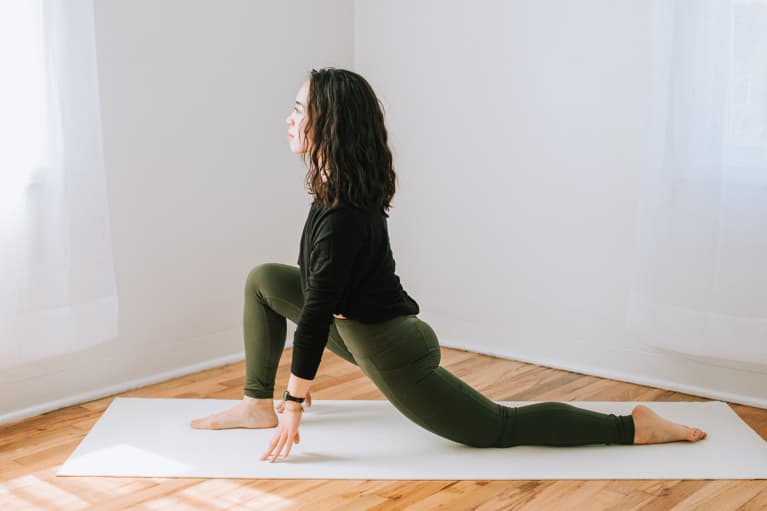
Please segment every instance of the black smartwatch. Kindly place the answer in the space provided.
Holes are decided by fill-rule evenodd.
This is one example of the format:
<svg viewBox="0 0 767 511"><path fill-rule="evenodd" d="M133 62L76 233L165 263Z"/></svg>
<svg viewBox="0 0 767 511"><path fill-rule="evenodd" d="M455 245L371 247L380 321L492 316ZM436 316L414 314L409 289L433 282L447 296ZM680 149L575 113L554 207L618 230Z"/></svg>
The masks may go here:
<svg viewBox="0 0 767 511"><path fill-rule="evenodd" d="M285 390L283 396L283 401L289 401L287 400L294 401L300 403L304 402L305 398L301 398L290 395L291 394L287 391L289 390Z"/></svg>

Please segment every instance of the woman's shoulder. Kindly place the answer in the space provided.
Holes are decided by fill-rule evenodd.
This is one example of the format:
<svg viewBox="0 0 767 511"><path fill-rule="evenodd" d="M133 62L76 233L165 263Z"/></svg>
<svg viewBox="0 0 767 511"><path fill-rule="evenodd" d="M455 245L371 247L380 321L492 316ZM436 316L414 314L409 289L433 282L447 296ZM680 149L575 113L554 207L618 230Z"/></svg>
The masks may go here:
<svg viewBox="0 0 767 511"><path fill-rule="evenodd" d="M321 216L327 216L340 218L343 217L374 217L382 214L372 209L359 206L347 201L340 201L339 203L331 206L318 206L317 209Z"/></svg>
<svg viewBox="0 0 767 511"><path fill-rule="evenodd" d="M376 214L368 210L356 206L348 202L343 202L331 207L320 208L316 220L317 227L320 231L331 232L336 234L343 233L351 234L351 232L361 233L369 231L376 222Z"/></svg>
<svg viewBox="0 0 767 511"><path fill-rule="evenodd" d="M359 209L348 203L340 203L340 204L328 207L321 208L319 212L318 221L320 222L341 225L346 225L352 222L356 222L359 217L360 213Z"/></svg>

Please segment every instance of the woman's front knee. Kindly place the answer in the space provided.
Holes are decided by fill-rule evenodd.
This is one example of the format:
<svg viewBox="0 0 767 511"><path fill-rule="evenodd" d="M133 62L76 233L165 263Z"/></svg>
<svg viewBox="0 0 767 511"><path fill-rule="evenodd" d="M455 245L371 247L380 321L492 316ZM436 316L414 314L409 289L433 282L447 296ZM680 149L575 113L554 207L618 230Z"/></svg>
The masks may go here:
<svg viewBox="0 0 767 511"><path fill-rule="evenodd" d="M253 291L264 288L266 284L270 279L276 268L276 263L262 263L251 269L246 278L246 290Z"/></svg>

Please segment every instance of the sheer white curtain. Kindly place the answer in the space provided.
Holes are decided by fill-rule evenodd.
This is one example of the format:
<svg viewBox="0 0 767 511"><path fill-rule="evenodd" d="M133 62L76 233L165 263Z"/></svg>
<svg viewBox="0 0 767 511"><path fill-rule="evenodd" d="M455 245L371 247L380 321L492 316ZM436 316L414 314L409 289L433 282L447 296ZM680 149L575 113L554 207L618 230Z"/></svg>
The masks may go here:
<svg viewBox="0 0 767 511"><path fill-rule="evenodd" d="M653 21L647 164L640 199L637 270L631 292L627 318L643 343L659 349L715 359L728 366L732 361L753 363L767 371L767 220L767 2L728 0L665 0L654 3Z"/></svg>
<svg viewBox="0 0 767 511"><path fill-rule="evenodd" d="M118 313L102 149L92 0L1 0L0 5L0 63L3 75L0 81L0 263L0 367L12 366L83 349L117 336Z"/></svg>

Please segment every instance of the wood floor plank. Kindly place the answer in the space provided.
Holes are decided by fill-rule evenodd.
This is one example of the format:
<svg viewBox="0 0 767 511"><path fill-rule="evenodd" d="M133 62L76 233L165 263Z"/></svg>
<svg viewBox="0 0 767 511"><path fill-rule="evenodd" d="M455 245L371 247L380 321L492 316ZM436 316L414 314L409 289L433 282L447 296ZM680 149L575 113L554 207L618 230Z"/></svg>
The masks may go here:
<svg viewBox="0 0 767 511"><path fill-rule="evenodd" d="M627 510L704 509L766 509L767 493L764 481L721 480L445 481L287 480L156 478L56 477L54 472L70 455L116 396L107 396L0 427L0 509L56 509L151 510L245 509L374 510L474 509L484 511L507 509L541 510L560 509ZM704 398L666 390L441 347L442 366L493 400L573 401L708 401ZM241 399L244 382L245 362L239 361L117 394L122 397L143 397ZM312 390L312 399L386 399L357 366L326 350ZM763 438L767 439L767 410L735 404L729 406ZM290 374L292 350L286 349L277 372L275 399L286 385Z"/></svg>
<svg viewBox="0 0 767 511"><path fill-rule="evenodd" d="M742 505L741 508L742 511L746 511L767 510L767 485L763 484L763 482L759 480L760 491L753 497Z"/></svg>

